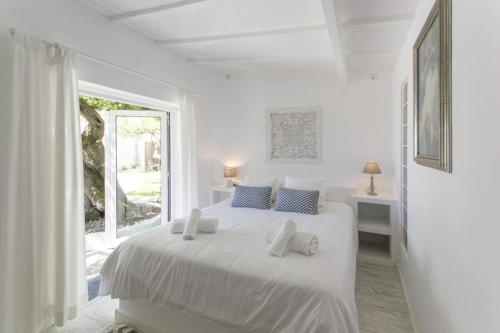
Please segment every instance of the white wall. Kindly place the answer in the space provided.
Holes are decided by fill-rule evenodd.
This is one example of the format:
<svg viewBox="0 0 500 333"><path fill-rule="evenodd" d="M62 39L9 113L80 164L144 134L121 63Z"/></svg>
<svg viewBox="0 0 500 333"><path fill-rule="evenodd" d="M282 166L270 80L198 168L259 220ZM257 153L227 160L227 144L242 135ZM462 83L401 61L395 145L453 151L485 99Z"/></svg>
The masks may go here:
<svg viewBox="0 0 500 333"><path fill-rule="evenodd" d="M418 165L410 157L409 164L409 248L407 258L402 258L400 267L417 328L420 333L467 333L476 332L487 333L500 332L500 243L497 238L500 233L500 208L499 199L500 177L497 167L500 163L500 101L499 97L500 57L500 2L496 0L453 0L453 100L452 115L453 137L453 173L449 174ZM412 28L393 77L395 153L399 160L400 84L408 76L412 92L412 46L433 4L434 0L422 0Z"/></svg>
<svg viewBox="0 0 500 333"><path fill-rule="evenodd" d="M107 18L76 0L0 0L0 44L7 36L7 29L11 27L47 40L55 41L81 52L120 66L184 86L200 93L197 102L200 201L202 207L208 203L208 185L219 178L222 171L220 162L229 163L234 159L246 162L242 169L244 175L282 175L286 173L302 176L310 176L312 172L337 184L366 186L368 179L359 173L365 160L374 159L379 161L384 173L378 182L382 187L391 187L393 168L391 145L390 92L388 79L376 81L365 80L344 85L331 75L278 74L266 76L244 76L221 82L222 76L210 73L190 63L167 49L155 46L151 41L119 24L111 24ZM265 163L265 109L275 106L306 106L317 105L324 107L324 162L316 165L285 165ZM150 97L175 100L176 90L93 62L80 59L79 78Z"/></svg>
<svg viewBox="0 0 500 333"><path fill-rule="evenodd" d="M240 177L247 176L258 177L292 175L304 177L323 177L332 185L368 186L368 176L360 173L366 160L379 160L383 174L377 178L377 183L382 187L392 189L393 172L391 102L391 78L381 78L372 81L368 77L344 84L334 74L328 73L307 74L295 73L233 75L232 80L226 80L222 87L225 97L217 114L213 156L215 161L213 179L221 181L223 165L239 165ZM266 109L272 107L302 107L304 106L321 106L323 110L323 162L318 164L282 164L266 162Z"/></svg>
<svg viewBox="0 0 500 333"><path fill-rule="evenodd" d="M9 28L13 27L21 31L49 41L56 41L78 51L120 66L151 76L183 86L190 90L199 92L196 111L199 123L204 125L199 127L199 136L205 139L199 143L198 151L204 152L209 150L211 137L207 132L211 119L210 114L218 102L218 81L223 77L206 71L164 48L155 46L152 41L119 24L111 24L107 18L76 0L0 0L0 46L7 37ZM159 84L143 78L87 60L79 58L79 78L134 93L175 102L177 98L177 89ZM206 205L208 186L207 179L211 176L212 164L206 158L206 152L200 156L200 183L201 203Z"/></svg>

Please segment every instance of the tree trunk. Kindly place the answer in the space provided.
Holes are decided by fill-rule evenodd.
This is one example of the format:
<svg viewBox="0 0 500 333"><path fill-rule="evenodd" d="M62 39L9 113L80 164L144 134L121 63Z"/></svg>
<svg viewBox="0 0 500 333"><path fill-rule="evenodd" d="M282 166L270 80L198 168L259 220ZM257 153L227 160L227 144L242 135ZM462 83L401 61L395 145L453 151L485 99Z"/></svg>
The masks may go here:
<svg viewBox="0 0 500 333"><path fill-rule="evenodd" d="M87 104L84 100L80 99L80 114L87 120L88 124L82 134L83 161L84 163L84 191L86 198L86 218L95 218L96 214L100 214L104 218L105 208L105 149L102 141L104 136L105 123L97 111ZM138 216L138 208L134 203L128 200L119 183L116 186L117 194L117 203L123 203L117 211L117 215L121 221L125 221L128 216Z"/></svg>

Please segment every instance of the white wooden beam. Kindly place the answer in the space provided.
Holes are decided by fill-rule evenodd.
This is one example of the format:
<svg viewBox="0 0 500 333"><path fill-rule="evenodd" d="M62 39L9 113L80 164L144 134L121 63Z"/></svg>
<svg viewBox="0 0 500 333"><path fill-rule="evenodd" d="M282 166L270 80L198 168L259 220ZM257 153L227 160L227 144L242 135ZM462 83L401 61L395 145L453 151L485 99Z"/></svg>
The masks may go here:
<svg viewBox="0 0 500 333"><path fill-rule="evenodd" d="M190 38L182 38L161 40L157 40L156 43L158 45L166 45L183 44L204 42L247 38L274 35L286 34L302 32L309 31L321 30L326 29L326 25L320 24L322 25L315 25L295 27L289 28L269 30L248 32L240 33L217 35L196 37Z"/></svg>
<svg viewBox="0 0 500 333"><path fill-rule="evenodd" d="M296 54L276 55L262 56L240 57L225 57L203 58L188 58L188 61L195 63L213 63L236 62L246 62L250 61L271 60L278 60L288 58L313 57L329 56L333 54L330 52L317 52L315 53L302 53Z"/></svg>
<svg viewBox="0 0 500 333"><path fill-rule="evenodd" d="M255 61L262 60L274 59L278 57L272 56L256 56L254 57L231 57L209 58L189 58L188 61L195 63L203 64L204 63L220 63L241 62Z"/></svg>
<svg viewBox="0 0 500 333"><path fill-rule="evenodd" d="M337 12L336 0L322 0L322 5L325 18L331 42L335 58L338 73L341 78L345 81L347 81L348 71L344 51L342 39Z"/></svg>
<svg viewBox="0 0 500 333"><path fill-rule="evenodd" d="M141 9L110 16L109 20L113 22L126 20L127 19L148 15L181 7L186 6L200 2L206 0L183 0L176 2L172 3L149 8Z"/></svg>
<svg viewBox="0 0 500 333"><path fill-rule="evenodd" d="M350 57L359 58L395 58L399 56L399 54L397 53L386 53L366 52L355 52L349 51L345 53Z"/></svg>
<svg viewBox="0 0 500 333"><path fill-rule="evenodd" d="M412 15L395 15L391 16L370 17L354 18L346 20L342 23L342 27L349 27L369 25L378 25L383 24L403 22L412 20L415 17Z"/></svg>

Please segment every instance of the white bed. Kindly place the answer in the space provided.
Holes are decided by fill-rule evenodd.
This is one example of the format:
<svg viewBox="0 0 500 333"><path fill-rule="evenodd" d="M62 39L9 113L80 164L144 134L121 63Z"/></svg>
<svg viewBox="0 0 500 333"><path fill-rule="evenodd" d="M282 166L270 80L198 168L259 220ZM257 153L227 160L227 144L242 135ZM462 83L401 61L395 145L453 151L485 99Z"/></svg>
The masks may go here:
<svg viewBox="0 0 500 333"><path fill-rule="evenodd" d="M226 201L202 210L205 216L216 216L220 219L218 233L209 235L198 235L194 241L183 241L181 235L170 234L168 226L159 227L131 238L120 245L109 257L101 271L101 295L109 295L120 300L120 308L117 312L117 321L132 324L147 333L241 332L314 333L359 333L356 307L354 297L357 242L357 234L351 206L341 203L327 203L317 216L242 208L230 208L230 202ZM312 232L318 235L320 242L320 251L312 257L291 253L282 258L272 257L267 251L266 233L274 225L283 221L284 217L291 217L297 222L299 230Z"/></svg>

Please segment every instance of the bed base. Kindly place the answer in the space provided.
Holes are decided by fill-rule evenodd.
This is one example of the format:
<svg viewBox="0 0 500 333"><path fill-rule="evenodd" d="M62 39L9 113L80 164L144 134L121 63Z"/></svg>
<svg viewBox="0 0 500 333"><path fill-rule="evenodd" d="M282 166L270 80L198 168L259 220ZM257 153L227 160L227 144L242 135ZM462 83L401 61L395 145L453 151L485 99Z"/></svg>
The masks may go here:
<svg viewBox="0 0 500 333"><path fill-rule="evenodd" d="M223 325L219 323L209 320L200 318L188 312L180 310L167 306L160 306L144 302L124 300L119 300L119 307L115 312L115 320L117 324L126 324L136 328L142 333L201 333L248 333L248 332L238 328Z"/></svg>

